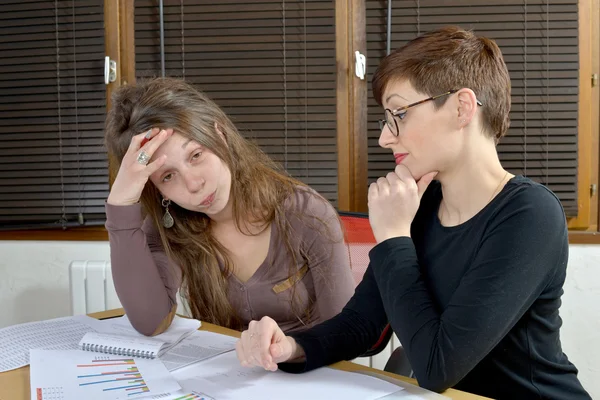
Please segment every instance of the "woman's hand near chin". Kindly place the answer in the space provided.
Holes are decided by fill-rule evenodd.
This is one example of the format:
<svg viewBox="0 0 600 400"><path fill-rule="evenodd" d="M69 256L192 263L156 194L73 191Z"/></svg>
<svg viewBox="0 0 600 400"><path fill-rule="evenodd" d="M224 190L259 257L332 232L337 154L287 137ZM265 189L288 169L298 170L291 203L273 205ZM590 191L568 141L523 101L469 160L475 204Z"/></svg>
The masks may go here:
<svg viewBox="0 0 600 400"><path fill-rule="evenodd" d="M424 192L438 172L429 172L416 181L411 174L407 167L400 164L391 172L370 185L368 194L369 219L377 244L393 237L410 236L410 227L418 209Z"/></svg>

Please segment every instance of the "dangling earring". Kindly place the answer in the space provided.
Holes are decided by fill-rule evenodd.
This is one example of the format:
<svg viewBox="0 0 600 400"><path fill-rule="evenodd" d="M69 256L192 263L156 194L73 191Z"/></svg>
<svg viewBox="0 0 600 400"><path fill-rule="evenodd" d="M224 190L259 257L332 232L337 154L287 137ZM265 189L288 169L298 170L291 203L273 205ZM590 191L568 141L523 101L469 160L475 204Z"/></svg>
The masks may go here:
<svg viewBox="0 0 600 400"><path fill-rule="evenodd" d="M162 205L165 209L165 214L164 214L162 219L162 223L165 228L171 228L174 224L174 220L172 216L169 212L168 208L171 203L171 201L163 198L162 201Z"/></svg>

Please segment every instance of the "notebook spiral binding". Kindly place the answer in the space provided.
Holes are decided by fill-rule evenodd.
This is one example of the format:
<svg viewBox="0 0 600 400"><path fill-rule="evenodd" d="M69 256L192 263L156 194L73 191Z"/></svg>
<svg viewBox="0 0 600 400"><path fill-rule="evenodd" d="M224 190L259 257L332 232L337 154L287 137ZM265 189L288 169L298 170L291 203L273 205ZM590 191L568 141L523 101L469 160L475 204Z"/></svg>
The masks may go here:
<svg viewBox="0 0 600 400"><path fill-rule="evenodd" d="M125 348L110 346L98 345L86 343L82 343L82 349L86 351L98 352L101 353L114 355L134 357L144 358L148 359L152 359L156 357L156 353L149 351L143 351Z"/></svg>

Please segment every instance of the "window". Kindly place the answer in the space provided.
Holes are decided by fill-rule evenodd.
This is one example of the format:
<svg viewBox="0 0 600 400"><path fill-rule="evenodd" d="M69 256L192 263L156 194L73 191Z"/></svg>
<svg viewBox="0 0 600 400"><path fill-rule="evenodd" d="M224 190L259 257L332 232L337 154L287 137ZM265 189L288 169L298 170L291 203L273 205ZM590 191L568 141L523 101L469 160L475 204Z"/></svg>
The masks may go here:
<svg viewBox="0 0 600 400"><path fill-rule="evenodd" d="M512 81L512 99L511 124L508 134L500 142L498 149L502 163L511 173L524 175L546 185L558 195L568 217L587 216L589 207L582 211L582 196L588 196L590 181L580 178L588 175L592 165L586 165L587 154L580 153L591 151L591 131L580 119L581 113L580 105L591 101L588 91L580 92L581 83L580 78L580 61L578 7L578 0L566 0L559 3L547 1L494 1L485 3L478 1L447 2L439 1L393 1L391 17L391 49L397 49L419 34L446 25L458 25L495 40L502 50ZM370 79L380 61L386 54L388 1L367 1L367 43ZM381 118L381 110L369 92L368 112L369 136L369 181L373 180L392 169L394 165L389 153L378 147L379 132L377 120Z"/></svg>
<svg viewBox="0 0 600 400"><path fill-rule="evenodd" d="M4 230L31 227L51 227L62 228L84 225L103 224L105 199L108 188L107 164L102 142L106 100L103 74L104 64L104 2L100 0L68 1L21 1L0 5L0 17L2 21L0 47L2 58L0 62L0 124L2 131L0 138L0 225Z"/></svg>
<svg viewBox="0 0 600 400"><path fill-rule="evenodd" d="M183 77L208 93L229 114L242 133L259 144L272 157L283 164L292 175L308 183L345 211L366 211L367 184L394 167L393 160L377 144L377 120L382 112L372 97L370 82L374 70L386 52L388 0L331 1L327 0L224 0L211 5L197 0L165 0L163 13L165 75ZM104 201L108 194L107 160L103 143L103 126L110 90L139 78L161 75L159 2L151 0L105 2L98 0L22 0L0 5L2 28L0 76L0 120L4 131L0 136L0 225L4 230L27 228L63 228L104 224ZM468 0L458 2L401 0L392 2L390 47L395 49L422 32L447 24L458 24L495 39L502 49L513 80L512 128L499 146L502 162L511 172L526 175L549 186L560 196L572 229L598 229L598 198L591 185L598 183L598 87L590 87L591 72L598 73L598 2L589 0L488 2ZM106 87L103 76L105 52L118 62L118 80ZM355 50L367 55L367 75L363 81L355 76ZM0 238L9 240L16 235L11 230ZM93 238L106 239L105 231ZM65 238L52 234L43 238ZM68 238L86 239L76 234Z"/></svg>

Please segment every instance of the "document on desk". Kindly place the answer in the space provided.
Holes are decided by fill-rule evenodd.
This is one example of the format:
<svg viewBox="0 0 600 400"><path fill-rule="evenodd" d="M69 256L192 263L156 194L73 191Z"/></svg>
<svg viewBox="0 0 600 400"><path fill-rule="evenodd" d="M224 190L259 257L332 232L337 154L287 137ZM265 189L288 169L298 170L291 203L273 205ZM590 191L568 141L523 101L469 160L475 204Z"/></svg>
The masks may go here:
<svg viewBox="0 0 600 400"><path fill-rule="evenodd" d="M159 355L171 348L196 331L200 328L201 324L199 320L175 316L173 320L166 331L158 335L152 336L152 339L165 343ZM147 337L139 332L134 328L126 315L118 318L113 318L105 320L95 320L94 329L101 334L117 335L125 337L130 337L142 339L147 339Z"/></svg>
<svg viewBox="0 0 600 400"><path fill-rule="evenodd" d="M161 356L160 359L170 372L197 362L199 362L235 349L236 338L229 336L206 331L196 331L174 347Z"/></svg>
<svg viewBox="0 0 600 400"><path fill-rule="evenodd" d="M439 394L401 380L382 374L381 371L375 370L364 370L354 372L357 374L361 374L375 377L397 385L405 389L405 390L387 395L377 400L451 400L447 397Z"/></svg>
<svg viewBox="0 0 600 400"><path fill-rule="evenodd" d="M148 359L101 355L79 350L30 350L31 363L30 378L31 400L72 400L76 399L97 400L110 400L133 399L179 391L181 387L164 366L159 359Z"/></svg>
<svg viewBox="0 0 600 400"><path fill-rule="evenodd" d="M0 373L29 365L29 349L77 349L79 342L86 333L94 331L94 323L98 321L88 316L81 316L67 317L21 324L11 326L0 329Z"/></svg>
<svg viewBox="0 0 600 400"><path fill-rule="evenodd" d="M266 371L260 368L247 368L240 366L235 352L229 352L205 361L182 368L172 373L181 386L184 392L160 399L176 399L180 396L194 392L199 393L207 399L222 400L253 400L276 399L296 400L340 398L346 400L373 400L404 389L397 385L365 375L361 375L329 368L323 368L302 374L289 374L281 371L275 372Z"/></svg>

